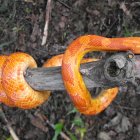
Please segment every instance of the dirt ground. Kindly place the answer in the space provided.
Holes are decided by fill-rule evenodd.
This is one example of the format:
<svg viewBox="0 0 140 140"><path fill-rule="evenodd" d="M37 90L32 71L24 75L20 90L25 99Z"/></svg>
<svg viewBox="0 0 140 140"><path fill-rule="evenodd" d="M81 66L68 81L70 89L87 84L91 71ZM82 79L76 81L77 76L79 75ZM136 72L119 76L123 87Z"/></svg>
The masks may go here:
<svg viewBox="0 0 140 140"><path fill-rule="evenodd" d="M94 34L109 37L140 36L140 0L63 0L52 0L51 8L52 8L49 25L47 44L41 47L41 44L45 20L45 10L47 1L43 0L37 1L27 0L27 3L23 0L0 0L0 54L8 54L19 51L28 53L34 57L40 67L45 60L53 56L64 52L68 44L74 39L85 34ZM94 116L88 116L82 115L75 109L66 92L64 91L60 92L56 91L52 92L48 102L35 109L29 110L23 110L15 108L10 108L2 104L0 105L8 121L20 140L64 140L68 140L68 138L72 140L140 140L140 94L135 92L135 89L130 84L125 87L121 87L118 95L114 102L104 111L98 115ZM0 140L12 140L9 130L0 112ZM103 55L101 52L97 55ZM61 135L57 135L61 131Z"/></svg>

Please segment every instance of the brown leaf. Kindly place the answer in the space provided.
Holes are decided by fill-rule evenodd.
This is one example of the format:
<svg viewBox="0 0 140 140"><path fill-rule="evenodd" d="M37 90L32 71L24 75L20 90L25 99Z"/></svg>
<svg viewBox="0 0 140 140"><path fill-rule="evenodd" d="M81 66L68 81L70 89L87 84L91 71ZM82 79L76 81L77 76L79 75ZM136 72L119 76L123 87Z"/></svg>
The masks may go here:
<svg viewBox="0 0 140 140"><path fill-rule="evenodd" d="M30 119L32 124L33 125L41 130L46 133L48 132L48 127L47 127L43 124L42 120L38 119L40 118L35 118L34 116L30 115Z"/></svg>

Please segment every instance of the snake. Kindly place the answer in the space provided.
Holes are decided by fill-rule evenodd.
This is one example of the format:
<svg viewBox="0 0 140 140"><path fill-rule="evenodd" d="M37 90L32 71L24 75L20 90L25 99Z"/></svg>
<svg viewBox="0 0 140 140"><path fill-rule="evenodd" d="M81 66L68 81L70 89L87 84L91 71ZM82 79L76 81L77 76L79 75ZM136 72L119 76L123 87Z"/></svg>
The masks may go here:
<svg viewBox="0 0 140 140"><path fill-rule="evenodd" d="M1 55L0 58L0 102L10 107L18 107L22 109L31 109L36 107L42 104L46 101L47 101L50 95L50 91L37 91L31 88L24 78L25 73L27 68L37 68L37 65L34 59L29 55L24 53L18 52L17 52L7 56ZM52 67L61 66L62 64L63 53L59 55L55 56L50 59L47 60L43 65L43 67ZM88 59L83 59L81 63L85 63L95 61L98 59L90 58L86 58Z"/></svg>
<svg viewBox="0 0 140 140"><path fill-rule="evenodd" d="M131 51L135 54L139 54L140 52L140 37L132 37L112 38L108 38L100 36L94 35L85 35L78 38L71 43L66 50L63 57L62 64L62 74L64 85L72 101L75 106L82 114L89 115L95 115L103 111L106 107L110 105L110 104L114 99L119 91L119 87L115 87L103 90L97 97L92 97L90 93L85 84L81 74L79 71L80 65L80 63L84 55L89 52L94 51L107 51L111 52L116 51L126 51L130 50Z"/></svg>
<svg viewBox="0 0 140 140"><path fill-rule="evenodd" d="M67 92L70 98L74 105L79 111L81 113L87 115L95 115L103 111L106 107L110 105L117 95L119 91L119 87L108 88L110 89L105 89L96 97L92 97L90 93L85 84L81 74L79 70L81 63L85 63L93 61L96 61L96 59L83 59L84 55L89 52L94 51L106 51L110 52L121 51L127 51L129 50L136 54L140 54L140 37L112 38L108 38L100 36L94 35L85 35L79 37L70 43L64 54L59 55L53 57L46 62L42 67L47 67L62 66L62 78ZM34 59L28 54L20 52L16 52L7 56L0 56L0 102L1 102L11 107L18 107L24 109L30 109L35 108L40 105L47 101L50 95L50 91L37 91L30 87L30 86L26 81L24 77L27 69L37 68L37 65Z"/></svg>

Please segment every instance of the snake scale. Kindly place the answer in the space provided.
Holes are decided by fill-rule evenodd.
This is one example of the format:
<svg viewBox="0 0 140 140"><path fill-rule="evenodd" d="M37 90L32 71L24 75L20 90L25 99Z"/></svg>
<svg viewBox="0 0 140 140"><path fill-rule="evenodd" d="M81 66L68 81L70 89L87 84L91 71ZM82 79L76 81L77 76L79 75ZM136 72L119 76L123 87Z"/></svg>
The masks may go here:
<svg viewBox="0 0 140 140"><path fill-rule="evenodd" d="M64 54L59 55L53 57L47 61L44 65L44 67L48 67L61 66L62 64L62 76L65 87L72 101L75 106L82 114L89 115L96 115L102 111L113 101L116 96L118 92L118 87L110 88L102 91L97 97L93 98L86 87L81 75L79 71L80 63L84 63L97 60L93 59L83 59L84 55L89 52L94 51L106 51L110 52L115 51L126 51L130 50L135 54L140 54L140 37L114 38L108 38L100 36L94 35L85 35L78 38L71 43L68 47ZM47 101L50 95L50 91L36 91L29 86L25 80L24 77L27 68L36 68L37 66L36 61L29 55L21 52L17 52L8 56L0 55L0 81L1 79L0 86L0 102L1 102L11 107L18 107L24 109L29 109L34 108L38 106Z"/></svg>

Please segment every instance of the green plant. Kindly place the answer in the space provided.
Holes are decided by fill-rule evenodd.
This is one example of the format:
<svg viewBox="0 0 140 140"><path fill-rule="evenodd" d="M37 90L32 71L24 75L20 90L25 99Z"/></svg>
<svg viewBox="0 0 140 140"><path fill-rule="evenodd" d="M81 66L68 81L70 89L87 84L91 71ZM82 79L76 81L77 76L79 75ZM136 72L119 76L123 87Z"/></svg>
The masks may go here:
<svg viewBox="0 0 140 140"><path fill-rule="evenodd" d="M64 125L62 125L64 124L60 122L60 123L55 124L54 129L55 129L55 133L52 139L53 140L57 140L58 137L62 130Z"/></svg>
<svg viewBox="0 0 140 140"><path fill-rule="evenodd" d="M77 128L76 131L76 133L80 134L80 140L83 140L85 134L87 130L85 129L87 128Z"/></svg>
<svg viewBox="0 0 140 140"><path fill-rule="evenodd" d="M67 115L74 114L72 113L77 113L79 111L75 108L74 108L65 115Z"/></svg>
<svg viewBox="0 0 140 140"><path fill-rule="evenodd" d="M69 131L66 130L66 131L69 136L71 140L78 140L75 136L74 134Z"/></svg>
<svg viewBox="0 0 140 140"><path fill-rule="evenodd" d="M124 35L125 37L129 37L133 35L132 34L125 25L124 29L125 29Z"/></svg>
<svg viewBox="0 0 140 140"><path fill-rule="evenodd" d="M87 130L86 131L85 125L83 121L80 117L78 117L74 118L74 120L72 122L73 126L77 127L76 128L76 133L80 135L80 140L83 140L85 134Z"/></svg>
<svg viewBox="0 0 140 140"><path fill-rule="evenodd" d="M82 119L79 117L75 117L77 118L74 118L73 122L72 120L73 125L79 126L80 127L84 127L84 123Z"/></svg>
<svg viewBox="0 0 140 140"><path fill-rule="evenodd" d="M7 137L6 140L13 140L11 136L9 137Z"/></svg>

